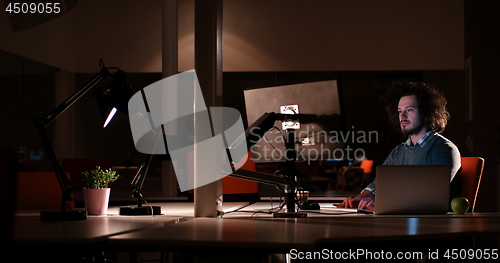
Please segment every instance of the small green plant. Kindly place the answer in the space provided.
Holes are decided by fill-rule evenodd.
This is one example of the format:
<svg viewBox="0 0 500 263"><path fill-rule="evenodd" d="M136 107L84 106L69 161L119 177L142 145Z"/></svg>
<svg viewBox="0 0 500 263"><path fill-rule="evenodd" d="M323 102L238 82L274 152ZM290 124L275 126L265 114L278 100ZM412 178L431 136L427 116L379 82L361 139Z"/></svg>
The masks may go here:
<svg viewBox="0 0 500 263"><path fill-rule="evenodd" d="M110 169L103 171L100 166L96 166L96 169L89 172L87 171L82 172L83 176L83 177L82 181L87 189L97 189L108 188L108 183L113 182L118 179L119 175L115 173L117 172Z"/></svg>

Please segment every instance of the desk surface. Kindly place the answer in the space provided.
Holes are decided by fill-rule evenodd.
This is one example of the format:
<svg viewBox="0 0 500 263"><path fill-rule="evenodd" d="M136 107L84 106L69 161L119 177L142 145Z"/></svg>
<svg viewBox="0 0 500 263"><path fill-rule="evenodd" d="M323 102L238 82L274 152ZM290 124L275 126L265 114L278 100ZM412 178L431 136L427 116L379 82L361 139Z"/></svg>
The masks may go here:
<svg viewBox="0 0 500 263"><path fill-rule="evenodd" d="M238 219L198 218L174 224L166 225L160 228L142 230L110 237L109 243L113 244L128 245L138 244L155 246L192 247L230 247L292 249L311 249L320 244L325 244L349 242L366 242L406 240L430 238L447 238L483 234L499 236L500 232L500 217L450 217L406 218L400 217L386 218L371 217L357 218L348 217L326 218L289 219Z"/></svg>
<svg viewBox="0 0 500 263"><path fill-rule="evenodd" d="M109 237L108 243L118 245L130 245L137 244L166 247L226 247L267 249L271 247L277 249L310 249L322 244L350 242L367 242L409 240L432 238L451 238L463 236L481 235L500 236L500 214L480 214L424 216L383 216L368 214L313 215L309 218L291 219L276 219L264 214L257 218L251 217L254 213L244 212L237 212L226 215L222 218L197 218L172 224L165 225L159 228L149 229ZM241 210L245 211L270 209L270 203L258 203Z"/></svg>
<svg viewBox="0 0 500 263"><path fill-rule="evenodd" d="M107 245L133 248L137 245L150 246L154 249L163 248L224 247L270 249L310 249L322 244L338 244L348 242L368 242L410 240L416 240L430 238L451 238L465 236L479 235L500 237L500 214L479 214L427 216L382 216L367 214L322 215L312 214L310 218L290 219L275 219L268 215L261 215L252 217L253 213L243 212L230 213L221 218L193 218L193 203L170 203L162 205L162 216L117 216L118 208L111 208L109 216L89 216L88 220L61 222L41 222L37 216L15 216L14 244L51 244L55 243L76 244L106 243ZM270 203L258 203L241 209L242 211L270 209ZM225 212L241 207L245 203L224 203ZM332 204L324 204L325 209Z"/></svg>
<svg viewBox="0 0 500 263"><path fill-rule="evenodd" d="M15 217L13 235L13 242L18 244L39 243L69 243L88 244L106 241L108 236L135 231L151 227L161 227L167 222L173 222L182 218L181 217L161 216L161 221L156 218L149 217L145 218L113 216L89 216L87 220L69 221L62 222L60 221L54 222L40 221L39 216L21 216Z"/></svg>
<svg viewBox="0 0 500 263"><path fill-rule="evenodd" d="M13 242L18 244L41 243L93 243L106 241L107 237L123 233L150 228L162 227L166 224L177 222L182 219L194 217L194 203L156 203L152 205L160 205L162 208L162 215L154 216L119 216L119 207L112 207L108 209L108 215L104 216L95 216L89 215L86 220L70 221L58 221L52 222L44 221L40 221L39 215L39 211L23 211L17 212L14 219ZM223 206L225 210L233 210L249 203L225 203Z"/></svg>

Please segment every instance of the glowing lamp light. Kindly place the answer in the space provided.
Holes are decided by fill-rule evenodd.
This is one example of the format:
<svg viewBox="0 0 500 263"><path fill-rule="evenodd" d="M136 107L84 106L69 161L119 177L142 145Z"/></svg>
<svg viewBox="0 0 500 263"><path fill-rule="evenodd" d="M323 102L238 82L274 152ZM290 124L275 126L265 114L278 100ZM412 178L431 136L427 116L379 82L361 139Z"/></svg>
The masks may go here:
<svg viewBox="0 0 500 263"><path fill-rule="evenodd" d="M105 128L114 116L117 111L116 107L113 107L113 108L109 114L103 126L103 128Z"/></svg>

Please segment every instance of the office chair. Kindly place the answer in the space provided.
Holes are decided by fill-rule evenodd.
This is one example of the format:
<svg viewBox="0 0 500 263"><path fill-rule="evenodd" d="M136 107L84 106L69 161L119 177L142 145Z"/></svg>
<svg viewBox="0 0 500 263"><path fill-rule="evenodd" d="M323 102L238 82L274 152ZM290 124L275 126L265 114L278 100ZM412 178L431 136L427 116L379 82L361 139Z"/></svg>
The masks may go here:
<svg viewBox="0 0 500 263"><path fill-rule="evenodd" d="M61 206L61 189L54 172L18 172L17 175L16 202L16 209L39 209L58 210ZM65 202L71 208L75 208L74 200ZM65 174L69 177L68 173Z"/></svg>
<svg viewBox="0 0 500 263"><path fill-rule="evenodd" d="M223 201L240 201L242 200L255 202L260 200L257 182L227 176L222 179L223 181ZM241 167L241 169L256 171L256 167L254 162L253 162L251 153L249 150L247 160Z"/></svg>
<svg viewBox="0 0 500 263"><path fill-rule="evenodd" d="M477 194L479 189L480 184L484 165L484 159L480 157L461 157L461 163L462 169L459 175L462 180L462 188L460 194L461 197L466 197L469 201L471 209L470 211L473 212L475 207Z"/></svg>
<svg viewBox="0 0 500 263"><path fill-rule="evenodd" d="M373 160L363 160L359 166L345 166L341 167L337 173L337 191L359 191L370 182L372 169L373 165Z"/></svg>
<svg viewBox="0 0 500 263"><path fill-rule="evenodd" d="M372 160L363 160L360 165L360 168L363 168L364 172L362 179L362 188L366 187L367 185L373 181L372 170L374 161Z"/></svg>

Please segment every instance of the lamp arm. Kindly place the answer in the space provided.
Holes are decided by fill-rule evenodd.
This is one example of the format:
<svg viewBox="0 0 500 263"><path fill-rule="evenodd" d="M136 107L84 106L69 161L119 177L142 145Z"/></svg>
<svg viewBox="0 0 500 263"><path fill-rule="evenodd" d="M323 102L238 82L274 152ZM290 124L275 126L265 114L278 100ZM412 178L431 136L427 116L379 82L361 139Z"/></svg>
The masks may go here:
<svg viewBox="0 0 500 263"><path fill-rule="evenodd" d="M149 169L150 164L153 157L153 154L149 154L146 159L146 162L141 165L138 171L131 182L132 196L138 199L137 202L138 207L142 207L142 194L141 192L145 178ZM153 147L153 153L156 148L156 146L160 137L160 133L156 135L156 141L154 149Z"/></svg>
<svg viewBox="0 0 500 263"><path fill-rule="evenodd" d="M56 176L62 192L62 197L61 212L65 212L65 201L71 201L72 199L71 195L73 191L73 186L63 169L57 160L49 139L46 132L45 128L51 123L67 109L73 105L77 101L103 78L109 76L109 71L104 67L100 72L93 77L89 82L73 94L48 114L42 114L35 119L35 124L41 137L43 144Z"/></svg>
<svg viewBox="0 0 500 263"><path fill-rule="evenodd" d="M275 122L279 119L278 114L271 112L268 113L266 112L253 123L245 130L245 137L243 138L241 137L233 142L228 148L238 148L242 143L246 143L247 150L251 150L256 143L272 128Z"/></svg>
<svg viewBox="0 0 500 263"><path fill-rule="evenodd" d="M142 189L145 178L149 169L150 164L153 156L154 155L150 154L147 159L147 163L146 163L141 175L142 175L136 187L137 190L141 191Z"/></svg>
<svg viewBox="0 0 500 263"><path fill-rule="evenodd" d="M53 169L55 173L60 187L62 192L62 198L61 211L65 210L65 201L72 201L71 195L73 188L72 184L66 175L66 174L58 162L55 155L49 139L46 132L45 127L42 122L38 120L39 118L36 119L35 124L41 137L44 146Z"/></svg>
<svg viewBox="0 0 500 263"><path fill-rule="evenodd" d="M48 114L40 116L36 119L36 123L40 123L44 128L46 127L66 110L70 107L77 101L87 92L94 86L104 77L106 77L110 75L109 71L104 67L100 72L93 77L90 81L81 88L74 93L58 106Z"/></svg>
<svg viewBox="0 0 500 263"><path fill-rule="evenodd" d="M289 183L285 177L281 176L254 171L247 170L243 169L239 169L228 175L229 176L242 179L273 185L278 186L280 187L284 185L288 187Z"/></svg>
<svg viewBox="0 0 500 263"><path fill-rule="evenodd" d="M146 162L141 165L138 171L134 177L131 183L131 188L133 192L134 195L141 192L145 178L149 168L151 160L153 156L152 154L149 154L147 158L146 157Z"/></svg>
<svg viewBox="0 0 500 263"><path fill-rule="evenodd" d="M144 168L145 164L143 163L139 168L131 183L131 187L134 198L135 197L134 195L139 191L142 189L138 188L140 178L142 177L142 171Z"/></svg>

